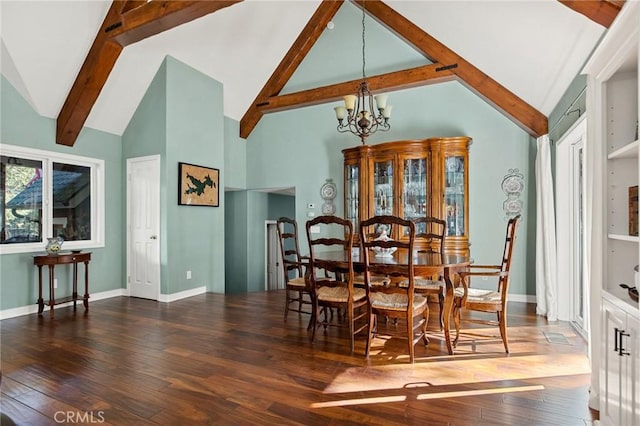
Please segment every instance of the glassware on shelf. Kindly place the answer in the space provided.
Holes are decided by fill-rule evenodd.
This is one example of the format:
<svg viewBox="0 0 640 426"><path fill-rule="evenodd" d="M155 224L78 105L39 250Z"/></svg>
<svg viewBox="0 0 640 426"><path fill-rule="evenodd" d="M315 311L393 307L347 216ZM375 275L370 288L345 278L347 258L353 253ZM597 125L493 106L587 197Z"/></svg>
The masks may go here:
<svg viewBox="0 0 640 426"><path fill-rule="evenodd" d="M464 223L464 195L454 194L456 195L447 195L445 200L446 208L447 236L462 236L465 234Z"/></svg>
<svg viewBox="0 0 640 426"><path fill-rule="evenodd" d="M349 220L356 226L358 225L358 199L359 195L358 191L359 183L359 169L358 165L347 165L346 182L345 186L346 188L346 194L345 217Z"/></svg>

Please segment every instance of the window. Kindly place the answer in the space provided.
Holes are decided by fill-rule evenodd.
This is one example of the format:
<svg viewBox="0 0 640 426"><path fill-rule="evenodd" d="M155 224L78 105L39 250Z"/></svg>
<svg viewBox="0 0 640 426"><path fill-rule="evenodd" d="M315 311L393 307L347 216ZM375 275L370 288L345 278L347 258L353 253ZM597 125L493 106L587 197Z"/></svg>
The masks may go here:
<svg viewBox="0 0 640 426"><path fill-rule="evenodd" d="M44 151L8 145L0 145L0 202L2 207L0 218L0 253L17 253L39 251L43 250L49 237L60 236L65 239L64 248L75 248L102 247L104 243L104 160Z"/></svg>

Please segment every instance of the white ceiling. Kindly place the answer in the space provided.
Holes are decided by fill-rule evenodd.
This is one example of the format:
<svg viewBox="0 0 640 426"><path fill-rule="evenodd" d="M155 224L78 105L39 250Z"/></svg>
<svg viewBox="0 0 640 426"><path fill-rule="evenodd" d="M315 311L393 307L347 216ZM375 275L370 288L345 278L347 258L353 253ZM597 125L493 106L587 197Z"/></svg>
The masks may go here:
<svg viewBox="0 0 640 426"><path fill-rule="evenodd" d="M224 115L236 120L240 119L288 50L319 4L320 0L246 0L237 4L125 48L89 116L85 125L121 136L165 56L170 55L221 82L224 87ZM464 1L388 0L387 4L544 114L549 114L584 63L605 29L555 0ZM0 32L2 37L0 70L40 115L56 118L110 5L111 1L18 1L0 0Z"/></svg>

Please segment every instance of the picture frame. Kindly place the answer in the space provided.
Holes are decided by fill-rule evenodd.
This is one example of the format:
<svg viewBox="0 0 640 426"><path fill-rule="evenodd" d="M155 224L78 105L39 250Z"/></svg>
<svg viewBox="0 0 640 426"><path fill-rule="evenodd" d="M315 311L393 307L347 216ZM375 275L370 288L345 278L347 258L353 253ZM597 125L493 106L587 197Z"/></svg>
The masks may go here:
<svg viewBox="0 0 640 426"><path fill-rule="evenodd" d="M219 169L182 162L178 162L178 205L185 205L196 206L219 207Z"/></svg>

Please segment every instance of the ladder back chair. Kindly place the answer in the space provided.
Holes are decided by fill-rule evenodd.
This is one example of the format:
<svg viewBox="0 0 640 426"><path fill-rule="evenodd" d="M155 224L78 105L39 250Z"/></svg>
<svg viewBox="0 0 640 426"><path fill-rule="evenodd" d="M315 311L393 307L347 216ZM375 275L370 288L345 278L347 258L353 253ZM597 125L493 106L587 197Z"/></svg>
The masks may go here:
<svg viewBox="0 0 640 426"><path fill-rule="evenodd" d="M424 249L418 250L419 253L432 253L444 255L444 248L446 229L446 221L429 216L413 219L416 229L415 240L423 240L426 245ZM424 295L428 298L430 294L437 296L439 305L439 324L441 331L443 328L443 317L444 291L445 285L441 276L437 275L435 276L422 276L414 277L414 286L417 293ZM405 288L408 284L408 280L404 279L397 284Z"/></svg>
<svg viewBox="0 0 640 426"><path fill-rule="evenodd" d="M306 228L310 254L310 278L313 295L313 328L311 340L314 341L317 328L321 326L326 330L330 326L349 328L350 350L353 354L355 347L355 336L368 328L366 292L364 288L354 286L354 273L352 255L352 251L354 235L351 221L334 216L320 216L306 222ZM334 318L332 314L333 307L340 313ZM327 257L323 258L323 253L332 253L332 258ZM319 228L319 233L311 232L314 228ZM319 275L318 270L324 270L323 276Z"/></svg>
<svg viewBox="0 0 640 426"><path fill-rule="evenodd" d="M300 255L298 236L298 229L297 222L293 219L285 217L280 217L277 221L277 231L281 253L285 284L285 301L284 320L286 323L289 311L312 315L312 294L310 286L305 279L306 269L309 265L309 259ZM302 306L308 305L306 309Z"/></svg>
<svg viewBox="0 0 640 426"><path fill-rule="evenodd" d="M522 217L518 215L508 220L504 248L500 265L470 265L467 271L460 272L461 285L454 289L454 298L453 313L456 335L453 344L457 344L460 332L461 310L464 309L497 314L497 320L468 319L468 321L484 324L498 325L501 337L506 353L509 353L507 330L507 299L510 280L510 269L517 228ZM493 290L476 289L471 287L471 277L492 277L497 278L497 288Z"/></svg>
<svg viewBox="0 0 640 426"><path fill-rule="evenodd" d="M411 221L394 216L375 216L360 223L360 229L361 255L364 259L365 271L365 281L369 306L369 337L367 347L367 356L371 347L375 336L384 334L407 339L409 359L412 364L415 358L415 345L420 339L424 339L424 345L428 344L426 333L429 312L427 298L415 292L415 287L413 257L413 250L415 239L415 224ZM376 229L381 225L403 227L408 229L408 239L398 240L388 240L372 239L368 236L371 229ZM373 285L370 278L374 274L387 275L393 278L401 277L407 280L407 285L403 287L394 285L385 286ZM395 325L404 323L406 329L402 331L387 327L384 333L379 329L378 316L402 320ZM394 251L407 251L407 264L397 263L392 256Z"/></svg>

